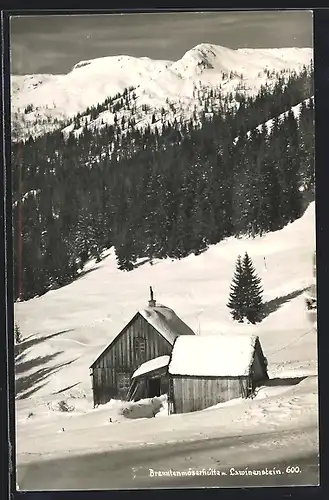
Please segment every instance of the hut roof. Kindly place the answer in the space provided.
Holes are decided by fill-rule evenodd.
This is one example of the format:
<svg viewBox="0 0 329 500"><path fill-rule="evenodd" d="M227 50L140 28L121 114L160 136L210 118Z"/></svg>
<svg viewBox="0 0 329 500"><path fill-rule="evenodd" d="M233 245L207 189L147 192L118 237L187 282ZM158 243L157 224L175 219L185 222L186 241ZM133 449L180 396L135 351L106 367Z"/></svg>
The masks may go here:
<svg viewBox="0 0 329 500"><path fill-rule="evenodd" d="M158 305L154 307L149 307L139 311L143 318L152 326L172 345L178 336L184 335L196 335L176 314L173 310L163 305Z"/></svg>
<svg viewBox="0 0 329 500"><path fill-rule="evenodd" d="M174 345L169 366L169 373L173 375L200 376L217 376L221 377L230 376L247 376L251 366L258 337L249 335L228 335L220 334L218 335L192 336L178 337Z"/></svg>
<svg viewBox="0 0 329 500"><path fill-rule="evenodd" d="M123 330L114 337L107 346L98 356L90 367L91 369L110 348L127 327L130 324L135 320L138 315L140 315L152 326L157 330L159 334L163 337L172 345L173 345L176 338L181 335L196 335L176 314L173 310L163 305L159 305L152 307L148 307L137 312L127 325L125 326Z"/></svg>
<svg viewBox="0 0 329 500"><path fill-rule="evenodd" d="M132 378L136 378L147 373L149 373L159 369L167 366L169 362L171 356L165 355L150 360L144 363L133 373Z"/></svg>

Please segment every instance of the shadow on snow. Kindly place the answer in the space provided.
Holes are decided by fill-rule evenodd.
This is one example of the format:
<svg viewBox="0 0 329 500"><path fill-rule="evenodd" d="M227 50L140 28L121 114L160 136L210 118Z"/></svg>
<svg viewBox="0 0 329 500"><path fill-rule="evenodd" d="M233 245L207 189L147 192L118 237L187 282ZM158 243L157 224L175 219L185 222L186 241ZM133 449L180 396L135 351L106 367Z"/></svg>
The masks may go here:
<svg viewBox="0 0 329 500"><path fill-rule="evenodd" d="M306 376L302 376L298 377L291 377L283 378L277 377L270 379L269 379L264 382L262 382L262 386L270 387L279 386L291 386L299 384L302 381L308 377Z"/></svg>
<svg viewBox="0 0 329 500"><path fill-rule="evenodd" d="M15 386L15 394L17 399L25 399L29 397L46 384L44 380L64 366L71 364L74 360L50 366L44 366L52 361L65 351L59 351L49 355L36 357L31 359L26 359L28 349L45 341L72 330L68 330L64 330L47 336L35 338L27 340L19 344L15 345L15 373L16 377ZM32 370L35 370L31 373L26 373Z"/></svg>
<svg viewBox="0 0 329 500"><path fill-rule="evenodd" d="M46 336L40 337L30 338L34 335L30 335L28 338L17 344L14 347L15 362L18 363L21 361L21 358L24 354L26 350L39 344L47 340L51 339L60 335L74 330L72 329L66 329L68 330L63 330Z"/></svg>
<svg viewBox="0 0 329 500"><path fill-rule="evenodd" d="M262 316L262 320L264 319L274 312L275 312L283 305L299 296L307 290L309 289L309 287L305 287L305 288L297 290L288 294L276 298L271 300L264 303L263 308Z"/></svg>

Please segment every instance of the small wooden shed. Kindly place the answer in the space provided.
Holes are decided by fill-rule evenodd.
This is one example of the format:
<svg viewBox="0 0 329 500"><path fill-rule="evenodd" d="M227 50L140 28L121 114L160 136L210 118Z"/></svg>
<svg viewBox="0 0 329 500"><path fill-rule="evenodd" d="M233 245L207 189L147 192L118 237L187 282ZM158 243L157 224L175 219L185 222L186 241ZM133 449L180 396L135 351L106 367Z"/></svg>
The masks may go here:
<svg viewBox="0 0 329 500"><path fill-rule="evenodd" d="M140 365L159 356L170 355L175 339L182 335L195 335L193 331L179 318L173 310L163 305L157 305L152 296L148 307L137 312L124 328L115 337L93 363L90 368L91 372L94 406L108 402L112 398L117 398L125 400L131 383L131 377Z"/></svg>
<svg viewBox="0 0 329 500"><path fill-rule="evenodd" d="M165 394L168 392L168 366L170 358L170 355L165 355L153 359L142 364L133 374L131 378L131 384L127 396L127 401L137 401L141 399L151 398Z"/></svg>
<svg viewBox="0 0 329 500"><path fill-rule="evenodd" d="M267 361L264 356L258 336L242 335L209 335L177 338L174 344L168 369L169 377L169 384L168 401L170 413L181 413L197 411L239 397L248 398L254 391L256 386L262 381L268 379L267 368Z"/></svg>

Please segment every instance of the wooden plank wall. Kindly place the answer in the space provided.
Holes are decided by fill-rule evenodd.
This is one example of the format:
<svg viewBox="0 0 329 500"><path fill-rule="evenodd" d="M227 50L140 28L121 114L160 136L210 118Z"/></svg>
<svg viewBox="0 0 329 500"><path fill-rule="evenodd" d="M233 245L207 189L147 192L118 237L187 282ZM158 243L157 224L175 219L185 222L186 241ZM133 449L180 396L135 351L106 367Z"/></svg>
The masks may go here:
<svg viewBox="0 0 329 500"><path fill-rule="evenodd" d="M183 413L197 411L214 405L223 402L242 396L242 392L247 389L247 377L243 379L235 378L220 378L176 377L172 377L172 387L171 398L173 398L173 404L175 413Z"/></svg>
<svg viewBox="0 0 329 500"><path fill-rule="evenodd" d="M130 377L136 369L144 362L159 356L171 354L172 347L152 326L148 324L142 316L138 315L135 321L128 326L127 330L122 333L114 342L110 348L99 360L93 368L93 382L94 404L102 404L115 397L125 397L125 391L118 391L116 374L119 372L127 373ZM133 340L137 337L144 337L146 340L145 353L140 353L136 352Z"/></svg>

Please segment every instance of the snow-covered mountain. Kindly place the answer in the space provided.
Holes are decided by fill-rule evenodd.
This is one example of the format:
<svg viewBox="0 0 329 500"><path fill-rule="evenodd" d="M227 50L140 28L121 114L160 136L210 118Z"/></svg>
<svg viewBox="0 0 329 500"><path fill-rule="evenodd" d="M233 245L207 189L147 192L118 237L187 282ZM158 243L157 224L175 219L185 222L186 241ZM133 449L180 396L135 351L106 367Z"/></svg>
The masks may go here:
<svg viewBox="0 0 329 500"><path fill-rule="evenodd" d="M141 110L144 106L144 115L152 116L153 111L163 107L167 110L178 102L184 116L190 116L199 102L197 97L198 89L217 87L223 95L238 89L248 94L257 92L263 84L276 81L278 74L288 74L310 64L312 57L312 48L257 49L231 49L215 45L203 43L186 52L179 61L155 60L144 57L138 58L124 55L106 57L78 62L67 75L13 75L11 81L13 127L19 130L18 135L37 134L60 126L72 118L78 113L82 113L89 107L94 105L129 88L134 88L135 108ZM114 114L110 112L101 117L109 124L113 123Z"/></svg>

